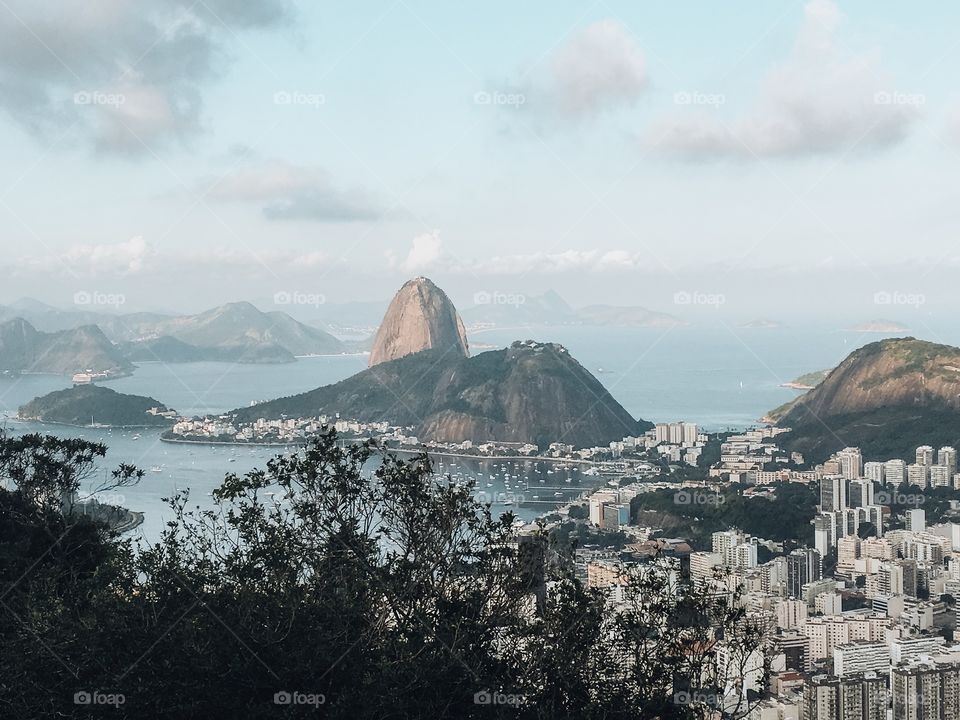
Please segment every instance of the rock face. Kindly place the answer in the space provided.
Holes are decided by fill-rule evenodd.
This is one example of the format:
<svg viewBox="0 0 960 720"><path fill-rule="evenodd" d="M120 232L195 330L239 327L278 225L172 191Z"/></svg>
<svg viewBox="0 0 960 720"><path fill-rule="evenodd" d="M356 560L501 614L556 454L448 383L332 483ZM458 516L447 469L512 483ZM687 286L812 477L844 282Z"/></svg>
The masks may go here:
<svg viewBox="0 0 960 720"><path fill-rule="evenodd" d="M453 304L445 293L427 278L419 277L405 283L394 297L376 334L369 360L370 367L408 355L426 350L438 350L456 357L465 357L469 355L467 339L462 321Z"/></svg>
<svg viewBox="0 0 960 720"><path fill-rule="evenodd" d="M853 352L818 385L795 400L771 412L770 419L780 426L792 428L786 444L810 454L814 460L848 445L874 449L879 459L909 456L917 445L934 444L954 445L960 438L960 348L908 338L897 338L867 344Z"/></svg>

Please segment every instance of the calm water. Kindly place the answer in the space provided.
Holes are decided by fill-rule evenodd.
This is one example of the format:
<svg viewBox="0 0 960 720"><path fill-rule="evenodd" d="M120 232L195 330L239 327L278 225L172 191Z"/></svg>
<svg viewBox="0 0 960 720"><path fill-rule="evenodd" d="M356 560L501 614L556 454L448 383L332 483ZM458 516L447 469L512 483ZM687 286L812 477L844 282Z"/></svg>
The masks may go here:
<svg viewBox="0 0 960 720"><path fill-rule="evenodd" d="M634 416L654 421L692 420L711 430L750 425L770 409L796 396L796 392L778 386L805 372L834 366L854 348L883 336L814 329L748 329L725 327L664 329L553 327L473 333L471 343L504 346L516 338L562 342ZM141 485L123 491L125 506L146 513L140 533L155 540L170 513L161 499L180 489L190 489L192 505L210 506L209 492L217 486L227 471L241 473L264 464L279 449L190 446L159 442L159 431L129 431L64 427L7 421L12 432L41 431L102 441L109 446L107 469L128 461L148 471ZM141 364L134 375L107 384L118 391L150 396L186 415L219 413L261 400L298 393L348 377L366 366L365 356L306 357L291 365L242 365L210 363L167 365L155 363ZM454 460L456 467L445 464L443 470L463 479L475 478L479 490L500 501L505 493L543 500L578 486L582 479L576 470L555 470L550 475L541 464L514 467ZM0 411L8 418L33 397L69 386L69 378L39 375L0 380ZM543 509L510 506L521 517L532 518Z"/></svg>

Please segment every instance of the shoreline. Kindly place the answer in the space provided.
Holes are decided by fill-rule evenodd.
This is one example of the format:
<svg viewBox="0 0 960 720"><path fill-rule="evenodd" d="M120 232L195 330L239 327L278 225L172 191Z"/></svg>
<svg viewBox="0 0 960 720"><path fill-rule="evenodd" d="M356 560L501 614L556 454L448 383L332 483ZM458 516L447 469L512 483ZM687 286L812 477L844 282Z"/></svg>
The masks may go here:
<svg viewBox="0 0 960 720"><path fill-rule="evenodd" d="M415 455L424 453L433 457L449 457L482 461L514 461L564 463L592 466L598 464L594 461L582 459L560 458L537 456L522 456L502 455L492 456L457 453L446 451L435 451L428 448L419 449L395 448L387 448L385 452ZM299 447L305 442L306 438L297 441L268 443L264 442L234 442L210 440L199 440L163 437L161 434L160 441L169 443L180 444L243 447Z"/></svg>
<svg viewBox="0 0 960 720"><path fill-rule="evenodd" d="M111 529L119 534L130 532L141 526L143 524L145 516L144 512L128 510L127 511L133 516L130 521L119 525Z"/></svg>
<svg viewBox="0 0 960 720"><path fill-rule="evenodd" d="M261 442L234 442L210 440L197 440L165 437L161 434L159 441L174 444L200 445L215 446L254 447L292 447L299 446L301 442L277 442L273 443Z"/></svg>
<svg viewBox="0 0 960 720"><path fill-rule="evenodd" d="M111 425L107 424L99 425L80 425L72 423L44 420L37 418L25 418L18 416L12 416L5 419L15 422L27 423L84 429L107 429L111 430L115 429L122 430L130 429L147 430L160 430L166 426L160 425Z"/></svg>

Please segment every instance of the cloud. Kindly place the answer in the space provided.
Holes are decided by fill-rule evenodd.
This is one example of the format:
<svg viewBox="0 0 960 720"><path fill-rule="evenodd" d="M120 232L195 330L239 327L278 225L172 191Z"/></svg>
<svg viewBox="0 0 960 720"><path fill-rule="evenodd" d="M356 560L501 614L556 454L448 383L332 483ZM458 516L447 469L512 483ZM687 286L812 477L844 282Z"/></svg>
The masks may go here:
<svg viewBox="0 0 960 720"><path fill-rule="evenodd" d="M677 156L693 159L799 156L884 148L896 144L906 136L912 122L918 117L924 97L899 90L882 70L876 53L846 54L836 40L836 32L842 18L836 4L830 0L812 0L805 5L803 19L790 55L786 61L769 72L752 107L741 116L725 124L716 109L677 115L655 122L644 136L645 143Z"/></svg>
<svg viewBox="0 0 960 720"><path fill-rule="evenodd" d="M65 252L26 256L19 259L13 266L44 273L59 273L75 276L110 275L119 276L141 274L157 254L142 236L136 236L124 242L95 244L77 244L70 246Z"/></svg>
<svg viewBox="0 0 960 720"><path fill-rule="evenodd" d="M300 166L277 160L270 160L243 167L218 180L209 181L197 191L207 193L211 199L225 201L260 204L265 217L270 220L294 220L326 222L376 221L386 217L390 214L364 189L341 189L334 186L325 172L316 168Z"/></svg>
<svg viewBox="0 0 960 720"><path fill-rule="evenodd" d="M601 273L636 270L649 266L649 258L640 253L617 250L606 251L569 249L561 252L542 252L497 256L469 264L470 272L477 274L505 275L534 273L553 274L576 272L588 272Z"/></svg>
<svg viewBox="0 0 960 720"><path fill-rule="evenodd" d="M223 0L92 0L76 3L47 0L7 0L0 8L0 109L25 130L43 137L56 137L69 128L77 129L103 152L146 153L173 141L182 141L202 130L202 92L206 83L220 74L228 63L226 48L238 31L279 26L292 14L286 0L252 0L240 3Z"/></svg>
<svg viewBox="0 0 960 720"><path fill-rule="evenodd" d="M547 57L544 67L533 71L528 79L518 84L517 89L524 99L522 109L542 116L570 120L585 119L607 110L630 106L635 103L647 88L648 80L643 54L626 27L614 20L604 20L592 24L581 30Z"/></svg>
<svg viewBox="0 0 960 720"><path fill-rule="evenodd" d="M469 259L446 252L437 230L414 237L406 257L400 260L391 252L387 252L388 266L406 272L438 271L453 274L486 275L554 274L577 272L606 273L638 270L647 268L651 265L649 255L644 253L615 250L603 251L570 249L557 252L540 252L492 256L488 258Z"/></svg>
<svg viewBox="0 0 960 720"><path fill-rule="evenodd" d="M413 239L411 247L405 259L399 263L399 268L405 272L416 272L435 268L444 258L442 247L442 241L439 236L439 230L417 236Z"/></svg>

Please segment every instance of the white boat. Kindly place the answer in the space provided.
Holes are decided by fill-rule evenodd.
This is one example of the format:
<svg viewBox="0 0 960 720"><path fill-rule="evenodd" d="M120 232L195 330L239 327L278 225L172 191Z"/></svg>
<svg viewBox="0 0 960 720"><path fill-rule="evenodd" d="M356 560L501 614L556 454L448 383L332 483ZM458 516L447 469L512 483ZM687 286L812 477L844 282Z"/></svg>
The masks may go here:
<svg viewBox="0 0 960 720"><path fill-rule="evenodd" d="M151 472L158 473L162 472L162 467L158 466L154 466L150 468Z"/></svg>

